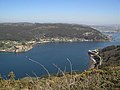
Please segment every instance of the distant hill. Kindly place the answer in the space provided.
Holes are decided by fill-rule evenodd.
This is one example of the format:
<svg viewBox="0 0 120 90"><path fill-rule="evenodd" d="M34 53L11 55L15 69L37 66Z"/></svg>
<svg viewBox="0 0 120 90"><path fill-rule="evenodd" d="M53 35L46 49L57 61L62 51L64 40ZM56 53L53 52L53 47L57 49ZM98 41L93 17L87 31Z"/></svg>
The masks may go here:
<svg viewBox="0 0 120 90"><path fill-rule="evenodd" d="M102 32L120 32L120 25L118 24L119 25L115 24L117 25L90 25L91 27L98 30Z"/></svg>
<svg viewBox="0 0 120 90"><path fill-rule="evenodd" d="M95 29L92 28L88 26L79 25L75 24L64 24L58 23L54 24L48 23L43 24L39 23L1 23L0 26L0 40L30 40L43 39L60 38L67 38L71 39L75 38L81 40L99 41L103 41L108 40L108 38L100 32Z"/></svg>

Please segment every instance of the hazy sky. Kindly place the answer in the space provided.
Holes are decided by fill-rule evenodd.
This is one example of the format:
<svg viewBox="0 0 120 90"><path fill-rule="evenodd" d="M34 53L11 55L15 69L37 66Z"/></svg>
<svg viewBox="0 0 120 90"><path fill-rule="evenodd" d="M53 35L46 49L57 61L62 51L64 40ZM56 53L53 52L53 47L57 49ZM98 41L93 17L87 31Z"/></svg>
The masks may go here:
<svg viewBox="0 0 120 90"><path fill-rule="evenodd" d="M0 22L38 22L45 23L49 22L58 23L69 23L88 24L120 24L120 0L0 0Z"/></svg>

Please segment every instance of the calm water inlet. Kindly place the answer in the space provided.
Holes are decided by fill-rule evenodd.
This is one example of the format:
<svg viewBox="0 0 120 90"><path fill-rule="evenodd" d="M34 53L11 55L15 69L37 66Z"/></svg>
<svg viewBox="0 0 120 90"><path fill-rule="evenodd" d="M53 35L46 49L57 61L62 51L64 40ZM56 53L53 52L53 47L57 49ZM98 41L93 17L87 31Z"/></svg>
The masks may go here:
<svg viewBox="0 0 120 90"><path fill-rule="evenodd" d="M29 52L14 54L16 53L0 53L0 74L5 78L10 71L14 71L16 78L20 78L24 77L28 75L33 76L35 76L34 73L38 76L44 75L47 74L45 70L39 65L29 60L28 58L30 58L38 62L46 67L50 73L57 73L58 70L57 69L53 64L55 64L64 71L64 70L69 71L70 71L70 68L69 63L67 60L68 57L73 66L73 70L79 71L83 71L87 69L88 69L89 63L89 58L87 54L87 51L90 49L102 48L106 46L113 45L120 45L120 33L114 33L113 35L114 41L110 42L88 42L70 43L53 43L39 44L35 46L32 50L28 51Z"/></svg>

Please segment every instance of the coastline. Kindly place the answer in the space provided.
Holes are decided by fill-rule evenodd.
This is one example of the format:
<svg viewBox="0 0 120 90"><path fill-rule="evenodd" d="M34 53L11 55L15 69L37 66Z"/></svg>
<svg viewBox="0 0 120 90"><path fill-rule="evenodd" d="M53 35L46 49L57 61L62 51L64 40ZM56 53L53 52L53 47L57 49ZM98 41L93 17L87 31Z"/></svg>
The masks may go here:
<svg viewBox="0 0 120 90"><path fill-rule="evenodd" d="M107 86L108 85L114 81L115 80L116 80L115 85L114 83L115 87L118 87L119 85L120 84L116 81L119 81L119 74L118 74L120 70L120 67L118 66L107 66L106 69L93 69L81 72L72 72L72 74L68 72L68 73L66 72L62 75L61 73L56 75L50 74L50 77L47 75L42 76L38 77L40 76L29 77L25 77L14 80L15 79L4 80L4 79L2 80L3 84L8 83L10 82L16 84L18 88L22 86L23 86L22 88L26 89L26 87L26 86L23 85L28 85L27 87L32 87L30 85L32 85L33 89L37 84L37 86L46 87L48 86L46 85L50 85L50 89L52 85L53 90L54 88L54 86L61 85L61 82L63 82L63 87L66 83L66 80L75 82L75 86L77 82L78 84L76 85L82 86L80 85L84 85L88 86L88 83L93 86L94 85L93 81L98 83L97 85L101 87L100 85L104 82L105 86L107 82ZM106 51L113 50L112 48L106 48L108 49L104 49L101 51ZM14 84L6 84L8 85L12 87L12 88L16 88L15 86L11 86ZM10 72L9 76L10 75L11 75L15 76L14 72ZM117 50L119 49L120 51L119 47ZM97 79L95 78L96 76L97 78ZM108 56L107 54L106 56ZM112 64L111 62L110 64ZM108 76L109 74L109 78ZM86 83L87 81L87 85ZM114 78L111 78L112 77ZM48 83L45 83L46 82ZM71 82L70 83L71 85ZM80 82L82 83L79 83ZM88 88L89 90L89 87ZM98 90L98 87L97 88Z"/></svg>
<svg viewBox="0 0 120 90"><path fill-rule="evenodd" d="M88 50L88 54L90 59L90 62L89 69L98 69L98 67L102 65L102 61L103 61L101 56L98 54L100 54L100 50L98 49L94 49L96 50Z"/></svg>
<svg viewBox="0 0 120 90"><path fill-rule="evenodd" d="M63 38L65 39L51 38L53 39L41 39L38 41L30 40L32 41L23 41L25 42L21 41L12 41L8 40L2 41L0 42L4 45L1 47L0 48L0 52L16 52L14 53L26 52L30 50L35 46L33 45L45 43L56 42L88 42L88 41L92 42L97 41L97 42L101 42L110 41L108 40L93 40L79 39L76 38L72 39L67 39Z"/></svg>
<svg viewBox="0 0 120 90"><path fill-rule="evenodd" d="M0 42L4 45L1 47L0 48L0 52L16 52L14 53L26 52L32 49L35 43L32 41L25 41L27 42L19 41L12 41L8 40L6 41L2 41Z"/></svg>

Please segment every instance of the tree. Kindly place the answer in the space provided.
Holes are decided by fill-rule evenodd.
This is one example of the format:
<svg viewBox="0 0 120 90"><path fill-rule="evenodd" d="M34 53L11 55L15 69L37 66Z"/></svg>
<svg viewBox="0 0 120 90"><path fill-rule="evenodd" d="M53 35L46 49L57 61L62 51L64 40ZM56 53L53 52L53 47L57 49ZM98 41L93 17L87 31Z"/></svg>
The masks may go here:
<svg viewBox="0 0 120 90"><path fill-rule="evenodd" d="M4 43L0 42L0 47L3 47L4 45Z"/></svg>

